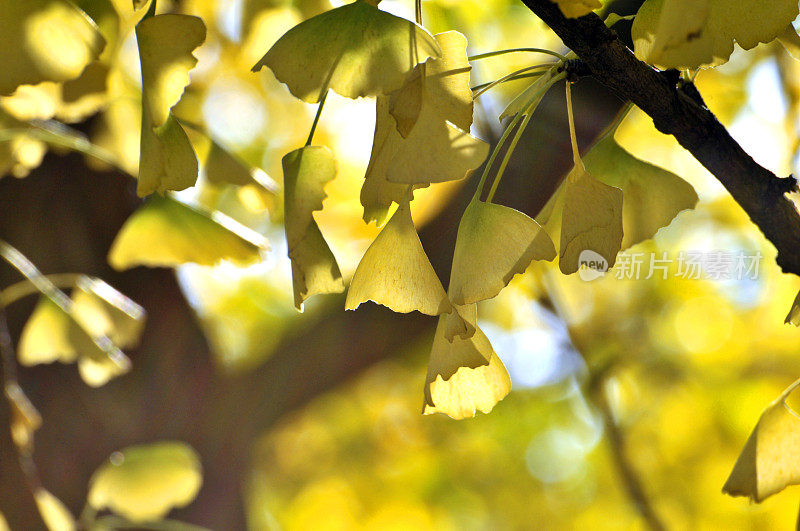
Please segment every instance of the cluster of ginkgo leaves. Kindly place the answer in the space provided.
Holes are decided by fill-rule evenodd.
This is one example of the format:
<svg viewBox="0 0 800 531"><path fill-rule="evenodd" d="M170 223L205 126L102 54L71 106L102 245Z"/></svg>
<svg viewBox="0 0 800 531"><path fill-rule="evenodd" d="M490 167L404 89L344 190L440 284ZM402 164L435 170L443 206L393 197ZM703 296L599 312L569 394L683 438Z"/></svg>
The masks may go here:
<svg viewBox="0 0 800 531"><path fill-rule="evenodd" d="M298 100L319 105L306 144L283 157L284 222L297 309L311 296L345 291L342 273L313 213L322 210L326 185L337 177L336 155L327 147L312 143L329 90L348 98L375 97L376 121L372 150L361 193L365 222L384 226L358 265L347 292L346 310L370 300L401 313L416 311L438 318L424 391L423 413L441 412L457 419L488 411L510 391L510 376L477 323L477 303L494 297L535 260L557 261L562 274L578 272L583 251L593 251L611 268L620 250L652 237L681 211L695 207L698 197L690 185L676 175L633 157L614 141L615 123L582 158L577 145L567 82L568 102L575 166L536 219L492 201L507 165L542 96L555 84L569 77L569 55L538 49L503 50L470 57L466 38L455 30L432 35L423 27L418 2L416 23L380 10L378 0L357 0L301 22L279 39L252 69L268 67ZM189 72L198 63L192 52L204 42L206 28L201 18L182 14L157 14L156 1L133 3L142 15L135 26L141 69L141 129L137 192L149 197L123 227L109 252L109 263L118 270L136 266L214 265L222 259L245 265L260 260L267 247L265 238L217 212L186 204L169 194L196 185L199 161L185 128L197 128L172 113L190 82ZM0 48L0 97L0 172L22 176L41 160L45 143L66 145L53 120L76 121L98 110L98 79L105 83L107 45L120 30L107 16L111 3L91 0L0 0L0 40L24 45ZM81 278L69 298L37 271L20 270L43 296L23 333L18 354L20 363L75 362L89 385L100 385L128 370L129 362L119 349L135 343L141 330L143 310L99 280ZM632 32L636 56L657 67L682 69L689 80L693 70L727 62L735 43L746 49L779 37L797 39L789 24L799 14L796 0L733 3L723 0L646 0L634 21ZM483 174L459 225L449 285L446 291L422 248L411 214L415 190L465 177L484 164ZM800 470L774 449L791 444L799 432L783 406L793 387L765 412L725 488L759 500L800 479ZM471 133L474 99L506 80L533 78L499 117L510 119L495 150ZM470 87L470 62L509 52L539 52L554 58L478 87ZM259 173L212 141L203 164L209 181L271 186ZM28 447L40 420L20 389L5 386L16 416L15 438L21 448ZM90 503L95 509L110 508L131 520L159 518L167 509L142 516L114 499L115 480L100 473L94 485L112 484L104 494L90 493ZM603 7L599 0L555 0L566 17L580 17ZM58 102L46 116L28 113L25 103L38 98ZM191 474L181 480L186 492L164 506L187 503L200 482ZM800 324L800 295L786 321ZM143 234L160 234L158 242L143 249ZM3 257L12 263L21 259L9 248ZM198 468L192 456L185 457L187 471ZM102 157L101 152L82 147L82 151ZM59 49L71 50L63 61Z"/></svg>

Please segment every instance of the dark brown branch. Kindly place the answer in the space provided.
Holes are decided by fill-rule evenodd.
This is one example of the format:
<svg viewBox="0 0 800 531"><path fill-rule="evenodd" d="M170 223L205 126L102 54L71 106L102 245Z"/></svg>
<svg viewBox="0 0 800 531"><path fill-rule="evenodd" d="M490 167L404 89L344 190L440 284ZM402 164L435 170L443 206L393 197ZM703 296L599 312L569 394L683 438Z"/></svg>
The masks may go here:
<svg viewBox="0 0 800 531"><path fill-rule="evenodd" d="M758 164L743 150L711 112L687 91L675 84L666 73L658 71L638 60L598 16L592 14L575 19L565 18L557 5L548 0L523 0L524 4L537 15L584 61L592 76L615 92L622 99L632 101L652 118L657 129L663 133L671 135L720 181L778 251L776 260L784 272L800 275L800 216L793 204L784 194L797 189L797 184L793 177L780 178Z"/></svg>

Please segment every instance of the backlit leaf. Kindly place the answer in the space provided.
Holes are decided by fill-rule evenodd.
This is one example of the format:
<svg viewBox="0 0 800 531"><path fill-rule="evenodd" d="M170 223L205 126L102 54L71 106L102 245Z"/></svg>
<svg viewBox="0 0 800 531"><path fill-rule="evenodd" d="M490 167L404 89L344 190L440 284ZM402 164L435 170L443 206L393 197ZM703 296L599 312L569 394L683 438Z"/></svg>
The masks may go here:
<svg viewBox="0 0 800 531"><path fill-rule="evenodd" d="M254 67L252 71L258 71L264 66L268 66L279 80L287 85L294 96L306 102L317 103L326 87L345 97L355 98L389 93L400 88L411 70L429 57L440 56L440 51L433 37L422 28L412 22L384 12L365 0L358 1L333 9L302 22L283 35Z"/></svg>
<svg viewBox="0 0 800 531"><path fill-rule="evenodd" d="M595 144L583 159L587 170L598 181L622 190L624 199L622 210L623 237L622 244L623 249L653 237L659 229L670 224L677 214L684 210L694 208L698 200L697 195L692 186L675 174L636 158L619 146L611 133Z"/></svg>
<svg viewBox="0 0 800 531"><path fill-rule="evenodd" d="M202 472L199 456L191 447L181 442L161 442L152 444L129 447L113 454L106 463L95 472L91 481L87 503L97 510L108 509L134 522L144 522L157 520L163 517L173 508L186 506L196 497L202 483Z"/></svg>
<svg viewBox="0 0 800 531"><path fill-rule="evenodd" d="M272 188L271 179L260 169L251 167L234 155L212 140L211 145L204 166L204 173L207 180L215 184L229 184L240 186L256 183L262 186Z"/></svg>
<svg viewBox="0 0 800 531"><path fill-rule="evenodd" d="M361 194L365 222L374 221L382 224L392 203L402 201L410 183L416 188L424 187L433 182L443 182L463 178L468 171L479 166L488 155L488 144L468 134L472 121L473 103L469 80L470 65L467 60L466 39L460 34L452 31L435 35L442 50L441 58L429 60L417 68L417 77L413 77L401 90L387 97L378 96L376 107L376 123L372 151ZM420 107L411 111L402 108L399 102L418 100Z"/></svg>
<svg viewBox="0 0 800 531"><path fill-rule="evenodd" d="M121 348L131 348L137 346L145 323L145 312L142 307L105 282L97 278L81 277L72 294L73 305L72 314L81 325L94 336L106 336L116 345Z"/></svg>
<svg viewBox="0 0 800 531"><path fill-rule="evenodd" d="M772 41L782 33L788 24L798 16L798 4L796 0L778 0L767 2L756 0L746 0L735 2L728 0L647 0L640 9L635 19L632 30L636 56L649 63L664 68L697 68L704 65L717 65L726 62L733 51L735 42L745 49L750 49L761 43Z"/></svg>
<svg viewBox="0 0 800 531"><path fill-rule="evenodd" d="M561 227L559 253L559 267L563 274L575 273L579 267L579 258L581 253L586 250L594 251L606 259L609 269L615 262L616 256L621 247L623 232L622 220L623 194L619 189L600 182L593 178L580 163L576 165L566 179L564 194L564 203Z"/></svg>
<svg viewBox="0 0 800 531"><path fill-rule="evenodd" d="M219 212L209 212L187 205L169 197L152 196L125 223L114 240L108 258L110 265L119 271L139 265L154 267L172 267L187 263L196 263L202 265L214 265L223 260L228 260L240 265L248 265L260 260L262 252L268 247L265 238Z"/></svg>
<svg viewBox="0 0 800 531"><path fill-rule="evenodd" d="M592 12L594 10L602 7L600 0L554 0L558 5L563 14L567 17L572 18L580 17Z"/></svg>
<svg viewBox="0 0 800 531"><path fill-rule="evenodd" d="M453 303L460 306L495 297L511 280L515 274L523 273L533 260L551 260L555 258L556 252L552 242L546 232L533 219L514 209L473 199L468 206L459 225L448 292Z"/></svg>
<svg viewBox="0 0 800 531"><path fill-rule="evenodd" d="M800 380L793 384L775 401L766 408L749 438L723 488L723 492L733 496L746 496L754 501L759 502L791 485L800 484L800 415L786 403L787 398L800 384Z"/></svg>
<svg viewBox="0 0 800 531"><path fill-rule="evenodd" d="M423 414L443 413L455 419L460 419L473 417L476 409L487 414L495 405L507 395L511 387L510 377L502 362L494 352L490 343L480 328L476 328L474 335L468 339L455 338L451 343L445 336L447 315L443 315L439 318L431 352L425 386Z"/></svg>
<svg viewBox="0 0 800 531"><path fill-rule="evenodd" d="M40 488L34 494L34 498L38 509L43 521L50 531L74 531L77 527L74 517L62 502L47 490Z"/></svg>
<svg viewBox="0 0 800 531"><path fill-rule="evenodd" d="M443 287L423 249L412 220L409 201L405 200L367 250L355 272L346 298L346 309L354 310L362 303L371 300L400 313L407 313L415 310L428 315L437 315L450 312L452 308Z"/></svg>
<svg viewBox="0 0 800 531"><path fill-rule="evenodd" d="M97 27L87 15L67 0L0 0L0 42L5 43L0 48L0 64L2 68L0 79L0 95L11 95L19 85L39 83L43 81L63 81L78 78L86 66L98 57L106 44Z"/></svg>
<svg viewBox="0 0 800 531"><path fill-rule="evenodd" d="M141 197L156 191L162 193L169 190L182 190L195 184L198 172L197 160L188 138L180 125L171 114L170 109L177 103L189 81L189 72L198 62L191 52L204 42L206 31L202 20L193 16L173 14L165 14L144 18L136 27L142 74L142 118L141 151L137 192Z"/></svg>
<svg viewBox="0 0 800 531"><path fill-rule="evenodd" d="M288 153L282 160L284 179L284 208L286 236L289 256L292 262L293 282L296 308L302 309L303 302L309 297L316 294L337 293L344 290L344 286L338 265L313 216L314 211L322 210L325 195L324 186L336 177L337 169L335 158L328 148L323 146L307 146Z"/></svg>

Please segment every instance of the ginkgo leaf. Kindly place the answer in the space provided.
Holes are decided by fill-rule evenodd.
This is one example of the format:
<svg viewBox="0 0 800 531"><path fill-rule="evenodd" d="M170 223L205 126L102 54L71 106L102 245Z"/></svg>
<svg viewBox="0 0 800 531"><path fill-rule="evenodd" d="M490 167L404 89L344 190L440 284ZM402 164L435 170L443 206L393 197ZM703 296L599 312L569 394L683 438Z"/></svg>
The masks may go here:
<svg viewBox="0 0 800 531"><path fill-rule="evenodd" d="M202 471L199 456L190 446L181 442L166 441L151 444L128 447L111 455L108 461L95 472L91 480L87 502L96 510L108 509L134 522L145 522L157 520L165 516L172 508L185 506L195 498L202 484Z"/></svg>
<svg viewBox="0 0 800 531"><path fill-rule="evenodd" d="M473 417L476 409L484 413L490 412L493 407L509 393L511 386L510 378L502 362L493 350L490 343L480 328L476 328L474 335L468 339L455 338L451 343L445 336L447 315L441 315L439 319L433 342L425 385L423 414L443 413L455 419L460 419Z"/></svg>
<svg viewBox="0 0 800 531"><path fill-rule="evenodd" d="M733 2L726 0L647 0L640 9L633 24L632 33L637 57L661 68L696 68L706 65L717 65L726 62L733 51L735 42L745 49L750 49L759 44L774 40L798 14L798 4L796 0L778 0L767 2L752 0Z"/></svg>
<svg viewBox="0 0 800 531"><path fill-rule="evenodd" d="M471 201L460 221L453 260L452 271L448 293L454 305L470 304L495 297L511 280L515 274L523 273L533 260L551 260L555 258L556 252L552 242L547 234L538 223L521 212L505 206L484 202L476 198Z"/></svg>
<svg viewBox="0 0 800 531"><path fill-rule="evenodd" d="M130 371L130 361L108 338L83 327L70 311L65 310L47 297L42 297L39 303L23 329L18 348L18 359L21 364L27 366L58 361L62 363L78 362L81 375L87 384L94 387L103 385L113 378Z"/></svg>
<svg viewBox="0 0 800 531"><path fill-rule="evenodd" d="M275 188L269 177L259 168L251 167L214 141L211 141L210 148L204 164L204 173L207 180L215 184L229 184L240 186L256 183L271 190Z"/></svg>
<svg viewBox="0 0 800 531"><path fill-rule="evenodd" d="M10 405L10 428L13 441L17 447L28 453L32 452L33 448L33 437L34 433L41 425L42 421L41 416L17 383L10 383L5 385L4 391Z"/></svg>
<svg viewBox="0 0 800 531"><path fill-rule="evenodd" d="M531 110L524 113L533 112L541 101L553 83L553 79L557 73L555 68L551 68L537 79L527 88L516 96L506 107L499 117L501 122L508 117L516 115L528 109Z"/></svg>
<svg viewBox="0 0 800 531"><path fill-rule="evenodd" d="M284 204L285 228L289 256L292 262L293 282L296 308L301 309L303 302L309 297L315 294L336 293L343 291L344 286L339 268L334 256L313 217L313 212L323 209L323 201L326 196L324 189L325 185L336 177L337 169L335 158L328 148L323 146L306 146L286 154L282 160L284 179Z"/></svg>
<svg viewBox="0 0 800 531"><path fill-rule="evenodd" d="M765 409L736 462L732 471L723 488L723 492L733 496L746 496L754 501L759 502L791 485L800 484L800 415L786 403L788 397L800 384L799 380L784 391L781 396Z"/></svg>
<svg viewBox="0 0 800 531"><path fill-rule="evenodd" d="M673 173L638 159L633 156L617 144L612 132L599 141L583 158L587 170L598 181L622 190L624 198L622 209L623 236L622 247L624 249L653 237L659 229L670 224L677 214L681 211L694 208L698 200L698 196L691 185Z"/></svg>
<svg viewBox="0 0 800 531"><path fill-rule="evenodd" d="M458 32L445 32L435 36L442 50L442 56L417 67L416 75L399 91L387 97L379 96L376 103L376 123L372 151L361 194L365 222L375 220L382 225L392 202L401 203L409 184L414 184L414 188L425 187L430 183L461 179L471 170L479 166L488 155L488 145L468 134L472 121L473 103L469 80L470 67L466 52L466 39ZM421 97L419 111L400 111L399 101L414 100Z"/></svg>
<svg viewBox="0 0 800 531"><path fill-rule="evenodd" d="M39 512L43 520L49 531L73 531L78 528L73 515L61 501L48 491L42 488L38 488L34 494L34 498Z"/></svg>
<svg viewBox="0 0 800 531"><path fill-rule="evenodd" d="M559 267L563 274L573 274L579 269L579 257L583 251L590 250L602 256L611 268L621 247L623 235L622 215L623 201L623 192L619 189L602 183L593 178L580 163L576 165L565 181L564 200L560 237L559 256Z"/></svg>
<svg viewBox="0 0 800 531"><path fill-rule="evenodd" d="M105 45L105 41L93 21L82 11L68 0L0 0L0 42L5 43L0 49L0 63L4 71L0 79L0 95L11 95L21 84L35 84L45 81L65 81L79 77L86 66L99 56Z"/></svg>
<svg viewBox="0 0 800 531"><path fill-rule="evenodd" d="M108 258L110 265L119 271L139 265L154 267L172 267L188 263L196 263L202 265L214 265L225 259L241 265L247 265L260 261L262 252L269 247L264 237L219 212L209 212L187 205L169 197L153 196L146 201L125 223L118 233L112 245Z"/></svg>
<svg viewBox="0 0 800 531"><path fill-rule="evenodd" d="M457 337L464 339L470 339L474 334L477 327L477 304L469 304L462 306L453 305L454 311L448 314L445 323L445 336L448 341L452 341Z"/></svg>
<svg viewBox="0 0 800 531"><path fill-rule="evenodd" d="M437 315L452 311L452 306L421 244L412 220L409 200L405 199L398 209L367 250L355 272L348 291L345 308L349 310L355 309L362 303L370 300L387 307L398 313L407 313L415 310L428 315Z"/></svg>
<svg viewBox="0 0 800 531"><path fill-rule="evenodd" d="M141 149L137 192L141 197L154 192L164 193L169 190L181 190L194 185L198 174L197 158L185 132L169 110L177 103L189 81L189 72L198 62L191 52L204 42L206 30L202 20L195 16L172 14L145 17L136 27L142 74L142 118Z"/></svg>
<svg viewBox="0 0 800 531"><path fill-rule="evenodd" d="M785 325L790 323L796 326L800 327L800 292L799 292L795 299L789 312L785 320Z"/></svg>
<svg viewBox="0 0 800 531"><path fill-rule="evenodd" d="M800 37L792 24L789 24L778 37L778 39L790 55L797 60L800 60Z"/></svg>
<svg viewBox="0 0 800 531"><path fill-rule="evenodd" d="M570 18L575 18L586 15L594 10L602 7L600 0L554 0L564 15Z"/></svg>
<svg viewBox="0 0 800 531"><path fill-rule="evenodd" d="M380 10L374 5L364 0L357 1L331 10L311 18L297 25L282 36L253 68L254 73L267 65L279 80L286 84L295 97L310 103L318 102L326 87L345 97L354 98L387 94L400 88L411 70L429 57L438 57L441 51L432 36L418 25Z"/></svg>
<svg viewBox="0 0 800 531"><path fill-rule="evenodd" d="M78 281L72 294L73 305L71 310L74 317L91 335L108 337L114 344L121 348L131 348L138 345L145 323L145 312L143 308L132 300L105 282L100 279L82 276Z"/></svg>

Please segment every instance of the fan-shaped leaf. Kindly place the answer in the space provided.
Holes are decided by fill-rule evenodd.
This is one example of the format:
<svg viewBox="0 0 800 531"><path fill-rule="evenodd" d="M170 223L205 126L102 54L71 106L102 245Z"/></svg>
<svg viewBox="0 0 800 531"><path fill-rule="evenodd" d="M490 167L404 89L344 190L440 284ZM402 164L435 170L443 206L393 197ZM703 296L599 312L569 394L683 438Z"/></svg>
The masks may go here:
<svg viewBox="0 0 800 531"><path fill-rule="evenodd" d="M698 200L698 196L691 185L673 173L638 159L633 156L617 144L612 133L600 140L586 155L583 160L588 172L599 181L622 190L624 199L622 210L624 236L622 242L623 249L653 237L659 229L670 224L677 214L684 210L694 208Z"/></svg>
<svg viewBox="0 0 800 531"><path fill-rule="evenodd" d="M180 442L161 442L153 444L129 447L113 454L107 463L100 467L92 478L87 502L96 510L109 509L133 522L143 522L157 520L166 515L172 508L185 506L195 498L202 483L202 472L199 456L190 446Z"/></svg>
<svg viewBox="0 0 800 531"><path fill-rule="evenodd" d="M225 259L241 265L251 264L260 260L262 252L268 247L265 238L228 217L218 212L211 213L189 206L169 197L154 196L148 199L126 222L118 233L109 253L108 261L116 270L123 270L139 265L154 267L172 267L187 263L196 263L202 265L214 265Z"/></svg>
<svg viewBox="0 0 800 531"><path fill-rule="evenodd" d="M121 348L128 348L135 347L138 343L145 324L145 312L143 308L132 300L105 282L97 278L81 277L78 282L72 294L72 314L85 330L89 331L94 336L106 336L116 345Z"/></svg>
<svg viewBox="0 0 800 531"><path fill-rule="evenodd" d="M579 267L579 258L582 251L589 250L599 254L607 260L609 269L615 262L616 256L621 247L623 235L622 218L623 194L621 190L598 181L591 176L581 164L576 164L566 180L564 194L564 203L561 227L559 253L559 267L563 274L575 273Z"/></svg>
<svg viewBox="0 0 800 531"><path fill-rule="evenodd" d="M313 217L313 212L323 208L323 201L326 196L324 189L325 185L337 176L336 160L329 149L323 146L308 146L291 152L283 157L285 225L289 256L292 261L293 282L296 308L302 309L303 302L309 297L315 294L336 293L343 291L344 287L340 271L334 256L319 229Z"/></svg>
<svg viewBox="0 0 800 531"><path fill-rule="evenodd" d="M22 84L35 84L45 81L63 81L78 78L86 66L99 56L105 45L105 41L91 19L71 2L64 0L0 0L0 42L5 43L0 49L0 61L3 71L0 81L0 95L10 95Z"/></svg>
<svg viewBox="0 0 800 531"><path fill-rule="evenodd" d="M365 253L354 274L346 299L346 309L356 309L361 303L371 300L400 313L407 313L415 310L430 315L452 312L452 307L440 282L423 249L412 220L408 198L401 205Z"/></svg>
<svg viewBox="0 0 800 531"><path fill-rule="evenodd" d="M785 320L785 325L790 323L796 326L800 327L800 291L795 299L789 312Z"/></svg>
<svg viewBox="0 0 800 531"><path fill-rule="evenodd" d="M751 500L759 502L791 485L800 484L800 415L785 402L790 395L800 384L799 380L791 386L775 401L766 408L749 438L723 488L723 492L733 496L748 496Z"/></svg>
<svg viewBox="0 0 800 531"><path fill-rule="evenodd" d="M441 315L439 320L434 338L425 385L425 400L423 408L423 414L443 413L455 419L468 418L474 416L476 409L486 414L509 393L511 385L508 373L483 332L478 327L470 339L455 338L452 342L445 337L448 315Z"/></svg>
<svg viewBox="0 0 800 531"><path fill-rule="evenodd" d="M647 0L640 9L633 24L632 33L637 57L651 64L664 68L697 68L704 65L716 65L726 62L733 51L735 42L745 49L750 49L763 42L769 42L776 38L798 14L798 4L796 0L777 0L768 2L757 0L746 0L735 2L728 0Z"/></svg>
<svg viewBox="0 0 800 531"><path fill-rule="evenodd" d="M411 70L429 57L440 56L440 50L432 36L414 23L382 11L365 0L357 1L320 14L297 25L280 38L254 67L252 71L258 71L264 66L268 66L279 80L287 85L294 96L309 103L318 102L326 87L345 97L355 98L389 93L400 88Z"/></svg>
<svg viewBox="0 0 800 531"><path fill-rule="evenodd" d="M594 10L602 7L600 0L554 0L558 5L564 15L570 18L575 18L586 15Z"/></svg>

